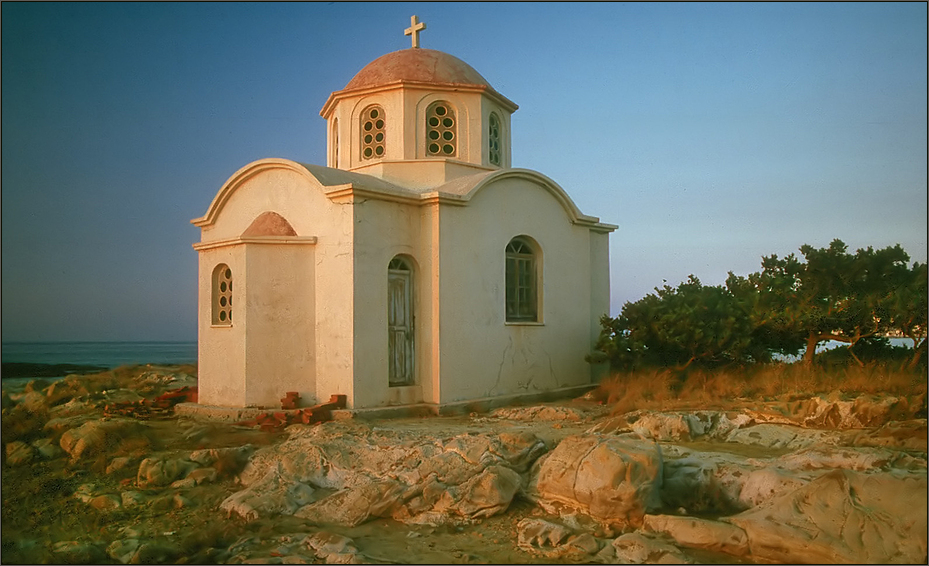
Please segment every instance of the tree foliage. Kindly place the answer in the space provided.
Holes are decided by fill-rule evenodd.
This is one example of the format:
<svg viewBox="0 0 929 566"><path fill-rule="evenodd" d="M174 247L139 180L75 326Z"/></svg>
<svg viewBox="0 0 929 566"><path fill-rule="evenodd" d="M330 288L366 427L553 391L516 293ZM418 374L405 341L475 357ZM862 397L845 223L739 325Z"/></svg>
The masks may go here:
<svg viewBox="0 0 929 566"><path fill-rule="evenodd" d="M691 275L687 281L674 288L666 285L634 303L627 303L618 318L604 317L601 322L604 328L597 346L607 354L616 366L630 368L645 365L685 368L695 362L703 366L711 366L751 359L751 323L747 310L722 286L703 286L697 277Z"/></svg>
<svg viewBox="0 0 929 566"><path fill-rule="evenodd" d="M830 339L848 344L847 354L859 364L863 363L855 352L870 352L873 348L853 348L857 343L872 342L888 332L897 332L914 340L914 355L911 365L917 364L926 346L927 312L927 265L916 263L908 268L909 257L899 245L877 250L868 247L849 254L846 244L836 238L827 248L801 247L802 260L793 254L781 258L774 254L762 258L761 271L742 277L730 273L725 286L705 287L694 275L674 289L666 285L634 303L626 303L619 317L601 319L603 330L597 345L618 367L631 368L642 364L682 368L694 363L707 366L736 362L769 361L774 354L795 355L803 350L803 362L811 365L817 345Z"/></svg>

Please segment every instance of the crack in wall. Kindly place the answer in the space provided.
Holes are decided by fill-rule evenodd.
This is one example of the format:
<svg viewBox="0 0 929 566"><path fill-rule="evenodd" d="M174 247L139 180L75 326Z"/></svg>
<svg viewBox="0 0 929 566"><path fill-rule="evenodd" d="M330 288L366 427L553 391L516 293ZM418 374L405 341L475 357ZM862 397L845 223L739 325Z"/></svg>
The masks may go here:
<svg viewBox="0 0 929 566"><path fill-rule="evenodd" d="M493 393L499 386L500 381L502 377L503 367L506 362L507 356L507 352L511 349L513 345L513 340L511 335L508 339L508 344L504 349L502 358L499 366L497 375L496 380L494 384L488 391L488 396L492 395Z"/></svg>

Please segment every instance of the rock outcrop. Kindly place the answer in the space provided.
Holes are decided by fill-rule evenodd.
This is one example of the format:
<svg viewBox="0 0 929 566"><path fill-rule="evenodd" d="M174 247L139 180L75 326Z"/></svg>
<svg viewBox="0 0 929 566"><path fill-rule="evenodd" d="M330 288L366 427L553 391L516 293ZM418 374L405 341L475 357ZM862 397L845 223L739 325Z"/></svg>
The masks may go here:
<svg viewBox="0 0 929 566"><path fill-rule="evenodd" d="M927 555L927 483L925 474L864 474L848 470L834 470L823 475L806 486L785 494L766 505L725 519L746 532L751 557L767 561L790 563L925 563Z"/></svg>
<svg viewBox="0 0 929 566"><path fill-rule="evenodd" d="M572 436L562 440L554 450L540 459L537 471L533 473L529 493L544 509L557 513L562 506L580 511L603 523L639 527L645 514L658 508L661 504L662 460L660 447L653 442L591 434Z"/></svg>
<svg viewBox="0 0 929 566"><path fill-rule="evenodd" d="M288 429L292 436L282 444L257 451L241 474L241 481L247 487L224 500L220 507L227 512L250 519L277 514L296 515L316 524L357 525L373 518L390 516L400 521L432 525L470 521L504 511L523 484L522 476L545 449L544 442L530 434L471 434L436 440L406 437L357 424L329 423L318 427L294 426Z"/></svg>

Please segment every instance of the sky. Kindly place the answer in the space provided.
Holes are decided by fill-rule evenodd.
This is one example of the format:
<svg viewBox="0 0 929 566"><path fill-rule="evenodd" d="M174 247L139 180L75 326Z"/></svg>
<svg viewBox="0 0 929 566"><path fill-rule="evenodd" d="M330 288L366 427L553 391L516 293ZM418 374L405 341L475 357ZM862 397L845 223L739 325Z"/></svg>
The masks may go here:
<svg viewBox="0 0 929 566"><path fill-rule="evenodd" d="M759 270L762 255L798 253L802 244L825 247L836 237L855 249L901 244L914 261L927 261L927 3L628 3L1 3L2 98L2 341L103 341L196 340L197 230L189 221L202 215L222 184L243 165L269 156L325 165L326 130L319 112L330 93L342 89L361 68L381 55L411 46L403 32L414 13L427 24L420 45L452 54L473 66L496 90L520 106L512 118L512 166L536 170L559 182L583 212L620 227L610 237L612 315L666 283L675 286L692 273L707 285L723 284L729 271L743 275Z"/></svg>

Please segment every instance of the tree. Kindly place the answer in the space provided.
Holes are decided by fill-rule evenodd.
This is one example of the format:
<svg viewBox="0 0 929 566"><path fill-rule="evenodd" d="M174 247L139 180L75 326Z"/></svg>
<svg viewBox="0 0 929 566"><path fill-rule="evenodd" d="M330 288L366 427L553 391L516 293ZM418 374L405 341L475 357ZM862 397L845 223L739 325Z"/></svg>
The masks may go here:
<svg viewBox="0 0 929 566"><path fill-rule="evenodd" d="M899 274L899 278L889 294L885 296L881 306L884 317L882 320L890 330L895 331L912 340L914 353L909 364L909 368L915 368L919 363L924 355L927 348L927 317L929 317L929 301L927 301L927 278L927 264L922 264L915 262L911 268Z"/></svg>
<svg viewBox="0 0 929 566"><path fill-rule="evenodd" d="M747 310L722 286L703 286L698 278L692 275L675 289L666 285L636 302L625 304L619 318L601 318L603 329L597 347L608 355L616 367L630 368L643 364L671 367L682 370L694 363L707 366L750 360L752 327Z"/></svg>
<svg viewBox="0 0 929 566"><path fill-rule="evenodd" d="M758 293L753 304L752 318L757 330L767 333L774 343L789 349L800 341L805 349L803 359L805 364L812 364L816 346L823 341L832 340L846 343L850 348L863 338L873 336L888 328L885 313L889 298L904 276L909 257L899 245L875 251L871 247L860 249L853 255L848 253L846 244L837 238L827 248L817 249L806 244L800 248L806 262L801 262L792 254L782 259L775 255L762 258L762 272L752 274L744 279L731 274L727 286L737 294L750 295L751 288ZM852 352L852 357L861 364Z"/></svg>

